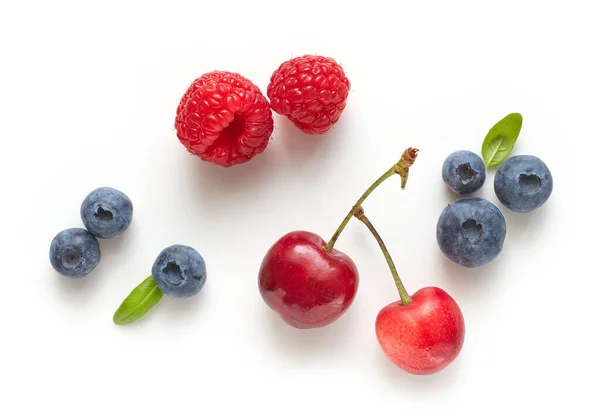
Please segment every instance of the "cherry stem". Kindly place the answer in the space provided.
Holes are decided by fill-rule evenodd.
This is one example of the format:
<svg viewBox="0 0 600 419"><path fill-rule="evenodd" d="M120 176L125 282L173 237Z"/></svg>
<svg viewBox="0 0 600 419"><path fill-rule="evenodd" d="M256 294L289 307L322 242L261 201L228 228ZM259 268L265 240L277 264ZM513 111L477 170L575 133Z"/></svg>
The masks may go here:
<svg viewBox="0 0 600 419"><path fill-rule="evenodd" d="M325 249L328 253L332 251L337 240L356 211L374 190L387 179L395 174L401 175L401 188L404 189L408 179L409 168L414 162L418 154L419 149L411 148L407 148L403 153L400 160L375 181L362 195L348 213L325 247Z"/></svg>
<svg viewBox="0 0 600 419"><path fill-rule="evenodd" d="M363 208L359 206L356 209L353 215L362 222L363 222L375 238L383 253L392 275L399 293L402 304L407 305L411 303L412 299L407 292L400 278L394 263L388 250L380 235L365 214Z"/></svg>

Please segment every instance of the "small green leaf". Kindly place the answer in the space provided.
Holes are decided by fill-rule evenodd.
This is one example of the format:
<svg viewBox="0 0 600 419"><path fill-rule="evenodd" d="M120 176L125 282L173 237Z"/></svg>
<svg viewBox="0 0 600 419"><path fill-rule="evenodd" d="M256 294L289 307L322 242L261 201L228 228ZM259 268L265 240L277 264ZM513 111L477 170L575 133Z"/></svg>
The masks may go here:
<svg viewBox="0 0 600 419"><path fill-rule="evenodd" d="M114 323L118 325L125 325L134 322L142 317L155 305L159 302L163 295L163 293L157 285L153 277L149 276L129 294L114 314L113 319Z"/></svg>
<svg viewBox="0 0 600 419"><path fill-rule="evenodd" d="M484 162L487 167L498 165L504 161L509 155L519 135L522 125L523 119L521 114L517 113L511 113L494 125L489 131L483 142L482 149L482 155Z"/></svg>

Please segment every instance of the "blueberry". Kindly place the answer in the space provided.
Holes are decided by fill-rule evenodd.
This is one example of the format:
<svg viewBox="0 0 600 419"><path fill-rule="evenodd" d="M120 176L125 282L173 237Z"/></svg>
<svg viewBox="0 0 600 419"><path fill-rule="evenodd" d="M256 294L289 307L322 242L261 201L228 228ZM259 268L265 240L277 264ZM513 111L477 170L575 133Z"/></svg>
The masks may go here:
<svg viewBox="0 0 600 419"><path fill-rule="evenodd" d="M123 193L115 189L108 187L102 187L91 192L84 200L80 208L81 217L85 226L90 233L99 238L107 239L121 235L130 225L132 221L133 211L133 206L131 200Z"/></svg>
<svg viewBox="0 0 600 419"><path fill-rule="evenodd" d="M484 184L486 177L486 169L483 160L476 154L470 151L460 150L449 155L445 160L442 167L442 179L448 187L456 193L463 195L472 193L480 189Z"/></svg>
<svg viewBox="0 0 600 419"><path fill-rule="evenodd" d="M467 267L476 267L489 263L498 256L502 249L506 233L506 222L500 210L490 202L481 198L470 197L459 199L444 209L439 218L437 226L437 239L439 247L446 256L457 264Z"/></svg>
<svg viewBox="0 0 600 419"><path fill-rule="evenodd" d="M51 243L50 250L50 260L53 267L61 275L73 278L82 278L91 272L99 263L101 256L98 240L86 230L79 228L71 228L63 231L56 235Z"/></svg>
<svg viewBox="0 0 600 419"><path fill-rule="evenodd" d="M207 276L205 262L201 255L191 247L180 245L173 245L163 250L156 259L152 268L152 274L156 283L163 293L169 296L177 298L183 298L190 297L198 293L205 284Z"/></svg>
<svg viewBox="0 0 600 419"><path fill-rule="evenodd" d="M553 178L548 168L544 162L535 156L525 155L517 155L509 158L502 163L496 173L494 181L494 188L496 195L502 204L512 211L523 213L532 211L543 205L549 198L553 189Z"/></svg>

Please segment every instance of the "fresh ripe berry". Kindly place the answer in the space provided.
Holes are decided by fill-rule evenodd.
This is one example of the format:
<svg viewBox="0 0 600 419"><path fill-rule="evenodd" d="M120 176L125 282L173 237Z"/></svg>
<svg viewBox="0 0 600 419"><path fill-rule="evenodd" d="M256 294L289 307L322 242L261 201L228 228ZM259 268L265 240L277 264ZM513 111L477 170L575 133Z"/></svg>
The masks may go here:
<svg viewBox="0 0 600 419"><path fill-rule="evenodd" d="M496 173L494 181L494 188L497 196L501 203L511 210L516 212L523 213L530 212L542 206L549 198L553 189L553 179L550 171L544 162L535 156L523 155L510 157L501 164Z"/></svg>
<svg viewBox="0 0 600 419"><path fill-rule="evenodd" d="M464 195L472 193L480 189L483 185L486 179L486 169L483 160L476 154L470 151L465 150L462 150L451 153L445 160L442 167L442 178L446 185L457 194Z"/></svg>
<svg viewBox="0 0 600 419"><path fill-rule="evenodd" d="M457 303L442 289L435 287L427 287L420 290L412 296L412 302L406 305L398 301L388 305L381 310L376 319L376 334L378 341L384 352L392 362L409 373L419 375L434 374L448 366L459 354L463 346L465 334L465 327L463 315Z"/></svg>
<svg viewBox="0 0 600 419"><path fill-rule="evenodd" d="M498 208L490 202L482 198L471 197L459 199L444 209L439 217L436 234L439 247L446 256L457 264L467 267L476 267L489 263L499 255L502 249L506 234L506 223L504 217Z"/></svg>
<svg viewBox="0 0 600 419"><path fill-rule="evenodd" d="M321 134L327 132L339 119L345 107L350 87L350 83L341 66L331 58L313 55L304 55L285 62L272 74L267 90L267 94L271 102L271 106L276 113L287 116L298 128L309 134Z"/></svg>
<svg viewBox="0 0 600 419"><path fill-rule="evenodd" d="M87 275L96 268L101 258L101 253L98 241L94 236L84 229L78 228L73 228L64 230L55 236L51 243L50 250L50 260L53 267L61 275L73 278L81 278Z"/></svg>
<svg viewBox="0 0 600 419"><path fill-rule="evenodd" d="M273 116L267 100L256 85L239 74L221 71L214 71L201 76L191 84L183 96L177 109L175 125L178 138L188 151L203 160L225 167L243 163L248 161L265 150L273 130Z"/></svg>
<svg viewBox="0 0 600 419"><path fill-rule="evenodd" d="M269 307L276 311L287 324L300 329L323 327L332 323L345 313L355 298L359 282L357 268L348 256L334 249L330 253L325 250L326 243L321 237L313 233L302 231L296 231L287 234L281 238L269 249L262 262L259 273L259 289L262 297Z"/></svg>
<svg viewBox="0 0 600 419"><path fill-rule="evenodd" d="M83 222L88 231L96 237L106 239L118 236L128 229L132 221L133 213L133 206L129 197L120 191L109 187L101 187L91 192L83 201L80 210L80 214Z"/></svg>
<svg viewBox="0 0 600 419"><path fill-rule="evenodd" d="M206 267L204 259L196 250L188 246L178 245L174 245L165 249L160 253L152 267L152 275L157 285L165 295L176 298L185 298L190 297L200 292L204 285L207 278Z"/></svg>

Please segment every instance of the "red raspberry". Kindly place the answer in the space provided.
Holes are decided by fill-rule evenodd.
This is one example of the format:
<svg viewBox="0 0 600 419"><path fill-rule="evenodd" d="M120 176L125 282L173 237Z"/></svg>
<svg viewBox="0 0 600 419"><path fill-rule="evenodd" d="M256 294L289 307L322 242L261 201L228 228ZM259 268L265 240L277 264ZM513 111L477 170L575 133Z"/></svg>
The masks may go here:
<svg viewBox="0 0 600 419"><path fill-rule="evenodd" d="M304 55L285 62L272 74L267 92L272 108L275 112L286 116L299 128L303 131L310 134L321 134L327 132L339 119L345 107L350 87L350 83L346 76L342 67L331 58L313 55Z"/></svg>
<svg viewBox="0 0 600 419"><path fill-rule="evenodd" d="M188 151L206 161L226 167L246 162L264 151L268 144L273 130L273 116L267 100L256 85L239 74L230 72L214 71L203 75L193 82L183 96L177 109L175 124L178 138Z"/></svg>

